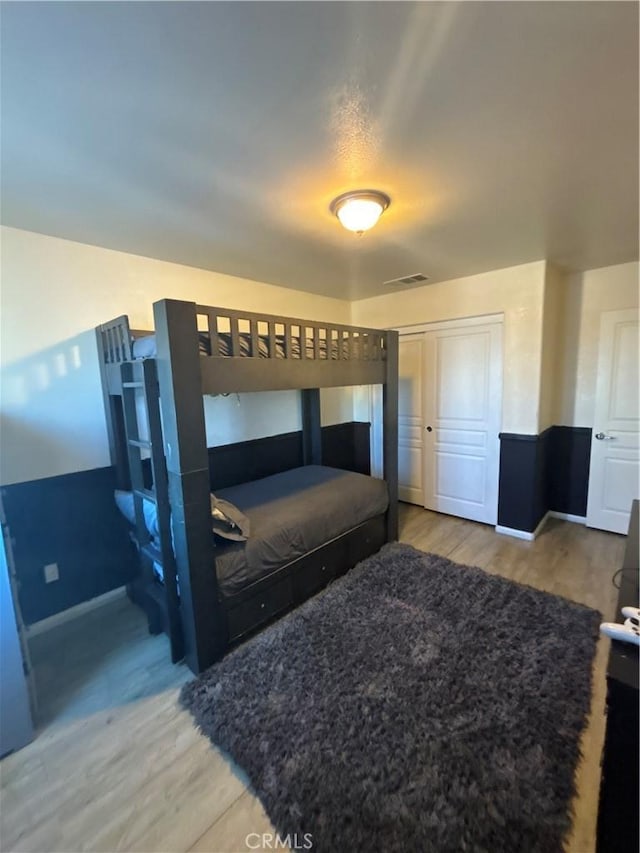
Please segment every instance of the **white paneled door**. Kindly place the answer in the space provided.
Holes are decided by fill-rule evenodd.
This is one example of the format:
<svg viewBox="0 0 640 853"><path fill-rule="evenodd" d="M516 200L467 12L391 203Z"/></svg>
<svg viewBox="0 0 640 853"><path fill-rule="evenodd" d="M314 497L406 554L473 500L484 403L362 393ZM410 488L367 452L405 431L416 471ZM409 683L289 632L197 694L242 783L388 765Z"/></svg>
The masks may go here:
<svg viewBox="0 0 640 853"><path fill-rule="evenodd" d="M399 498L403 501L424 505L423 477L423 343L424 334L402 335L399 340L399 394L398 407L399 417L398 426Z"/></svg>
<svg viewBox="0 0 640 853"><path fill-rule="evenodd" d="M502 401L502 324L456 327L428 332L425 336L425 423L423 432L425 443L425 506L429 509L495 525L497 521L499 455L499 437Z"/></svg>
<svg viewBox="0 0 640 853"><path fill-rule="evenodd" d="M502 323L481 323L476 320L442 324L432 330L400 337L399 450L399 491L401 500L417 503L433 510L491 524L497 523L499 451L502 399Z"/></svg>
<svg viewBox="0 0 640 853"><path fill-rule="evenodd" d="M601 321L593 437L591 453L587 514L587 526L620 533L627 533L632 500L640 496L639 480L640 472L639 370L638 365L639 345L638 312L634 309L604 312Z"/></svg>

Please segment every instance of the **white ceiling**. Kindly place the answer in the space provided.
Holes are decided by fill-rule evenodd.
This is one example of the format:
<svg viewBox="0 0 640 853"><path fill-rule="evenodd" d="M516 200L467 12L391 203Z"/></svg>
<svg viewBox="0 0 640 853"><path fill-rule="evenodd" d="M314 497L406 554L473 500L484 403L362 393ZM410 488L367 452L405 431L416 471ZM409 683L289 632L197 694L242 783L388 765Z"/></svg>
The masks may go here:
<svg viewBox="0 0 640 853"><path fill-rule="evenodd" d="M344 3L53 3L3 3L2 14L2 220L7 225L334 296L356 298L388 291L382 281L421 271L439 281L547 257L574 270L625 262L638 257L638 5L632 2ZM332 198L345 190L374 187L389 193L393 203L374 230L361 238L343 230L327 209Z"/></svg>

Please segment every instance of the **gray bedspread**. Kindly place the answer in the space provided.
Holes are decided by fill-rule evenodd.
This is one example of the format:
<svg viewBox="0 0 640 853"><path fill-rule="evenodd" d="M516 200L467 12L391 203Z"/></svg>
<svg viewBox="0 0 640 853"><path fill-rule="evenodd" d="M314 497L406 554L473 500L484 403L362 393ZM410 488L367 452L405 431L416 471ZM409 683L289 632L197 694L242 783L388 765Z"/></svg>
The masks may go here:
<svg viewBox="0 0 640 853"><path fill-rule="evenodd" d="M216 552L217 575L223 595L232 595L251 583L369 519L383 513L389 504L386 482L363 475L322 466L305 466L255 481L219 490L215 494L236 505L251 521L251 535L248 541L219 547Z"/></svg>

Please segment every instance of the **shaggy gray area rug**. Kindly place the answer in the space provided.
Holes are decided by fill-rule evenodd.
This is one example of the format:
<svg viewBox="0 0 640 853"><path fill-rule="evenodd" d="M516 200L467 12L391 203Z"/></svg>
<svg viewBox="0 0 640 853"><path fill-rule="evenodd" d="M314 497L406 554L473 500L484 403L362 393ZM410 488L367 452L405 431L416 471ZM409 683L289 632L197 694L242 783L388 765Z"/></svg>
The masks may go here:
<svg viewBox="0 0 640 853"><path fill-rule="evenodd" d="M591 667L601 614L586 607L398 543L386 546L321 593L249 641L183 689L182 699L203 731L244 769L281 837L312 833L315 851L339 851L414 851L512 853L560 851L568 828L580 736L590 704Z"/></svg>

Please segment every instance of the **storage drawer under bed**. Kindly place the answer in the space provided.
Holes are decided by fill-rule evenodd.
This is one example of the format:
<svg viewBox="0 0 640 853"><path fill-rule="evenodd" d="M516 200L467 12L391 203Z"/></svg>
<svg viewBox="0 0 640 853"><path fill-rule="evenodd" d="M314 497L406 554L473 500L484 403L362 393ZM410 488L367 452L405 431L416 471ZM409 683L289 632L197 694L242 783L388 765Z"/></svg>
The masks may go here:
<svg viewBox="0 0 640 853"><path fill-rule="evenodd" d="M387 536L385 515L375 517L366 522L359 528L360 535L349 537L349 567L353 567L358 563L380 550L387 540Z"/></svg>
<svg viewBox="0 0 640 853"><path fill-rule="evenodd" d="M376 552L385 543L386 531L384 516L378 516L365 522L302 558L291 566L294 598L296 604L300 603L354 566L363 559Z"/></svg>
<svg viewBox="0 0 640 853"><path fill-rule="evenodd" d="M294 599L296 603L300 603L326 585L339 573L339 569L348 559L348 542L346 537L340 537L309 554L292 565L292 578Z"/></svg>
<svg viewBox="0 0 640 853"><path fill-rule="evenodd" d="M289 607L293 602L292 584L291 577L287 574L262 589L256 591L255 595L234 606L230 607L228 611L228 623L229 641L235 641Z"/></svg>
<svg viewBox="0 0 640 853"><path fill-rule="evenodd" d="M385 515L380 515L373 518L282 568L275 576L257 584L255 591L240 593L242 599L236 603L229 602L228 617L229 642L236 641L287 609L300 604L357 563L379 550L386 540Z"/></svg>

